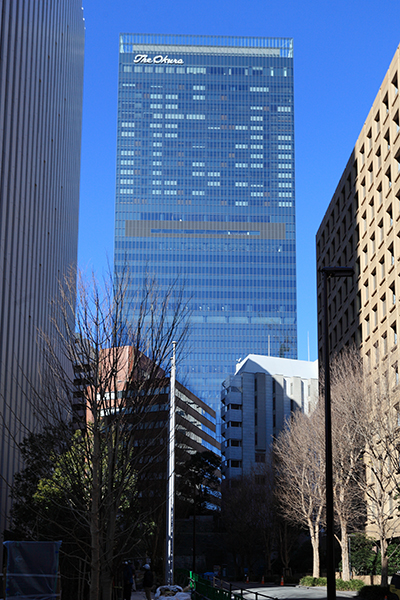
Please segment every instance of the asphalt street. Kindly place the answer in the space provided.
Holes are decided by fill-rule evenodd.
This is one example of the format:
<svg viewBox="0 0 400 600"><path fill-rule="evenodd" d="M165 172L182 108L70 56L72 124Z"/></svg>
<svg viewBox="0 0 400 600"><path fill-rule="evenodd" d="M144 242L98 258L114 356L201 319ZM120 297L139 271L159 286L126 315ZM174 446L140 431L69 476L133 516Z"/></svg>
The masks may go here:
<svg viewBox="0 0 400 600"><path fill-rule="evenodd" d="M267 600L271 599L284 600L325 600L327 597L327 591L325 587L311 587L311 588L296 586L277 586L273 587L267 586L262 586L258 587L253 587L243 592L243 598L246 600ZM353 598L357 596L357 592L346 592L336 591L337 598ZM132 592L131 600L145 600L145 595L143 591ZM237 592L238 590L233 588L232 591Z"/></svg>
<svg viewBox="0 0 400 600"><path fill-rule="evenodd" d="M327 592L326 587L310 587L310 588L299 586L279 586L271 587L259 586L243 592L243 598L247 600L261 600L278 599L315 600L323 600L327 598ZM337 598L352 598L357 596L357 592L343 592L337 591L336 594Z"/></svg>

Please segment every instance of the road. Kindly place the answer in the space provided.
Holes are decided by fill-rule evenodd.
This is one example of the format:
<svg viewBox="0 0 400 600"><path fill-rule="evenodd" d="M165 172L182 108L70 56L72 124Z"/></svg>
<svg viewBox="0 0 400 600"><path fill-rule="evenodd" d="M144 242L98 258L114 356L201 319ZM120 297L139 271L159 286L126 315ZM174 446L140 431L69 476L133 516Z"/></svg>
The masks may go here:
<svg viewBox="0 0 400 600"><path fill-rule="evenodd" d="M323 587L309 587L311 588L296 586L279 586L271 587L261 586L259 587L253 587L243 592L243 598L246 600L268 600L268 598L287 600L293 599L298 600L325 600L327 597L327 590ZM357 592L343 592L337 591L336 594L337 598L352 598L357 596ZM232 591L238 591L233 589L232 589Z"/></svg>

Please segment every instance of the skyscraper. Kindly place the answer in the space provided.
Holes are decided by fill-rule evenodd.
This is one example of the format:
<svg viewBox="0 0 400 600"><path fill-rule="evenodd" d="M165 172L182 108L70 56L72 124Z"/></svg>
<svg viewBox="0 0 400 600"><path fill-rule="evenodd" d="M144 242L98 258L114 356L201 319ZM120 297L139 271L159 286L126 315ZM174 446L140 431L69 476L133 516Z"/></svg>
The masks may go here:
<svg viewBox="0 0 400 600"><path fill-rule="evenodd" d="M43 351L40 345L40 331L51 337L51 301L57 298L59 281L76 262L77 252L84 37L84 19L80 0L2 0L0 15L0 291L0 531L3 532L10 505L9 485L19 464L16 443L34 427L33 409L29 401L32 388L39 390Z"/></svg>
<svg viewBox="0 0 400 600"><path fill-rule="evenodd" d="M236 360L251 353L297 358L294 155L293 58L292 39L123 34L120 38L115 241L115 272L129 267L133 292L141 287L145 274L154 275L162 289L179 276L192 309L189 354L180 367L179 377L185 385L219 412L220 387Z"/></svg>

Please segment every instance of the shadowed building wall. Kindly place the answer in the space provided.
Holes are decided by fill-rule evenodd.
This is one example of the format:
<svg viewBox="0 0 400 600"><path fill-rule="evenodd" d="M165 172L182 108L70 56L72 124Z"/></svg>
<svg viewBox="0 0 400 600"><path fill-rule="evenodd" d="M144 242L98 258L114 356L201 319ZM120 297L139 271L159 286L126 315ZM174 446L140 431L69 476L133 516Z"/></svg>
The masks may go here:
<svg viewBox="0 0 400 600"><path fill-rule="evenodd" d="M0 503L1 511L0 528L3 533L10 506L9 489L19 459L13 438L21 439L35 424L29 400L32 387L39 390L42 353L37 332L42 331L51 336L51 301L57 298L59 281L76 262L77 253L84 37L84 19L80 0L3 0L0 5L0 270L0 411L2 418L0 425Z"/></svg>

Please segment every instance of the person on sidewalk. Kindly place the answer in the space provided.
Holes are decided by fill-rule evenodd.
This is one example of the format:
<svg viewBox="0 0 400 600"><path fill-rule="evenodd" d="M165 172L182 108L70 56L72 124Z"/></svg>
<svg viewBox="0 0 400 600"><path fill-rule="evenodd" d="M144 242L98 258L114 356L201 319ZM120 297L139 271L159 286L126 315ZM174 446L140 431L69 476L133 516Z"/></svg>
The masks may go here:
<svg viewBox="0 0 400 600"><path fill-rule="evenodd" d="M154 584L154 577L149 565L144 563L143 570L144 568L143 587L147 600L152 600L151 591Z"/></svg>
<svg viewBox="0 0 400 600"><path fill-rule="evenodd" d="M133 569L131 561L125 561L123 568L123 596L124 600L130 600L131 596L133 581Z"/></svg>

